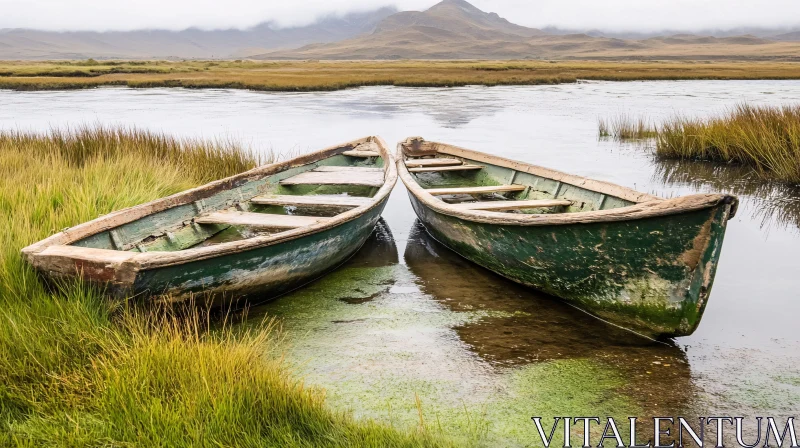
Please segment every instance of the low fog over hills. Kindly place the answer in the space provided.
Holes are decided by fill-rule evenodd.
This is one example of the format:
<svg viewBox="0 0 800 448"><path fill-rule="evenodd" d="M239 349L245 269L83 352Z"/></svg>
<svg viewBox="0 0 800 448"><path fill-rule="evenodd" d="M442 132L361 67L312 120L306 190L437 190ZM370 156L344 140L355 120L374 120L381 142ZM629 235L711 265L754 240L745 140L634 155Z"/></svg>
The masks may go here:
<svg viewBox="0 0 800 448"><path fill-rule="evenodd" d="M52 32L22 29L0 29L0 59L75 59L98 58L141 59L156 58L239 58L281 48L296 48L310 43L333 42L372 32L378 22L396 12L394 8L387 7L364 13L354 13L339 17L326 17L308 26L278 29L271 23L265 23L247 30L230 29L209 31L194 29L180 31L148 30L121 32Z"/></svg>
<svg viewBox="0 0 800 448"><path fill-rule="evenodd" d="M88 58L149 59L229 59L242 58L265 59L640 59L769 59L793 60L800 58L800 31L793 29L740 28L735 30L698 32L693 34L657 33L626 33L598 30L568 30L557 28L536 29L517 25L491 12L485 12L463 0L445 0L424 11L398 11L393 8L382 8L369 12L327 17L307 26L281 29L268 22L250 29L207 30L191 29L180 31L151 30L104 32L51 32L22 29L0 30L0 59L84 59Z"/></svg>
<svg viewBox="0 0 800 448"><path fill-rule="evenodd" d="M625 39L585 34L562 34L515 25L495 14L483 12L464 0L445 0L423 12L402 12L389 16L377 24L375 32L339 42L311 45L295 50L270 52L255 57L266 59L448 59L601 58L623 59L634 58L736 58L751 59L794 58L800 56L800 45L747 35L726 37L687 35L662 36L643 39Z"/></svg>

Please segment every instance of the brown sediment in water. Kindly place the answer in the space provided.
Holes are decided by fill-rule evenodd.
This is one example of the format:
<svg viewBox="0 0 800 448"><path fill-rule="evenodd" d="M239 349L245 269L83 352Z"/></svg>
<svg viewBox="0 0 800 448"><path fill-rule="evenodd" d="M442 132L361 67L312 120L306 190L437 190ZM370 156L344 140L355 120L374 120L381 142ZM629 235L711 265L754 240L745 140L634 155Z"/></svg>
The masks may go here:
<svg viewBox="0 0 800 448"><path fill-rule="evenodd" d="M368 295L364 297L351 297L339 298L340 301L353 305L358 305L370 302L381 295L387 291L380 291L375 293ZM363 292L356 288L355 291L358 292Z"/></svg>

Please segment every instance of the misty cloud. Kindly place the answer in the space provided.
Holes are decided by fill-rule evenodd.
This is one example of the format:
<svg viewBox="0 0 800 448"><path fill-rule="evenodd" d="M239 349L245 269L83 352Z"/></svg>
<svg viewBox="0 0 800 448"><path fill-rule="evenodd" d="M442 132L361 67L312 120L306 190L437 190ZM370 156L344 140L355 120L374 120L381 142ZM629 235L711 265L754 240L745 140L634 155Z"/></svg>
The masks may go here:
<svg viewBox="0 0 800 448"><path fill-rule="evenodd" d="M372 10L392 4L402 10L420 10L432 6L437 0L296 0L288 2L252 0L138 0L134 2L127 0L0 0L0 28L29 28L49 30L99 30L167 29L178 30L193 27L206 29L246 28L268 21L284 27L306 25L325 15ZM800 25L800 0L604 0L474 0L474 5L484 10L495 12L515 23L532 27L556 26L561 28L636 31L726 29L741 27L788 28Z"/></svg>

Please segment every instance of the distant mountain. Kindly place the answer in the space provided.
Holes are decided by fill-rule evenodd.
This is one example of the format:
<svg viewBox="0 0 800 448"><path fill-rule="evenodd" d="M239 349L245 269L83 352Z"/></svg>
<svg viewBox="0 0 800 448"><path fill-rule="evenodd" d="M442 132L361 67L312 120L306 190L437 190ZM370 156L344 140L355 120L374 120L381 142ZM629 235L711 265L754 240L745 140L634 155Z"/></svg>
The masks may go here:
<svg viewBox="0 0 800 448"><path fill-rule="evenodd" d="M473 38L480 38L484 39L497 37L497 34L524 37L529 37L547 34L539 30L514 24L494 13L487 13L482 11L464 0L444 0L424 12L410 11L397 13L390 16L378 23L375 30L376 34L401 30L411 27L440 29L452 33L465 35Z"/></svg>
<svg viewBox="0 0 800 448"><path fill-rule="evenodd" d="M543 31L553 35L576 34L586 34L595 37L602 37L623 39L630 40L642 40L656 37L660 37L687 34L686 31L672 30L666 29L646 32L642 31L618 31L599 29L564 28L549 26L542 29ZM791 34L800 30L800 28L771 28L749 27L739 27L728 29L700 29L692 31L690 34L699 36L721 38L746 35L750 35L761 38L779 40L777 37L783 34Z"/></svg>
<svg viewBox="0 0 800 448"><path fill-rule="evenodd" d="M561 34L516 25L492 13L487 13L462 0L445 0L427 10L400 12L389 16L378 23L372 33L337 42L311 44L297 49L273 51L252 56L257 59L564 59L572 58L595 59L774 59L800 58L800 45L751 35L719 37L678 34L667 36L649 36L636 39L603 36L602 32Z"/></svg>
<svg viewBox="0 0 800 448"><path fill-rule="evenodd" d="M0 59L106 59L110 58L129 59L170 58L238 58L253 54L284 48L295 48L312 43L333 42L371 32L380 21L397 12L395 8L388 7L369 12L325 17L308 26L281 29L268 22L246 30L216 30L208 31L193 28L181 31L147 30L124 32L52 32L22 29L0 29Z"/></svg>
<svg viewBox="0 0 800 448"><path fill-rule="evenodd" d="M515 44L524 45L525 39L547 35L543 31L514 24L494 13L487 13L463 0L445 0L424 11L412 11L400 12L387 17L377 24L373 33L331 44L315 44L294 50L273 52L253 57L260 58L322 58L345 59L451 58L489 57L502 58L517 54L518 49L510 48Z"/></svg>
<svg viewBox="0 0 800 448"><path fill-rule="evenodd" d="M793 32L785 33L772 36L771 38L775 40L782 41L800 41L800 31L795 31Z"/></svg>
<svg viewBox="0 0 800 448"><path fill-rule="evenodd" d="M736 30L700 32L692 34L667 33L617 33L601 30L574 31L555 28L537 29L517 25L493 13L485 12L464 0L445 0L424 11L397 12L395 8L383 8L368 12L326 17L308 26L291 28L278 28L271 21L246 30L233 29L208 31L193 28L181 31L147 30L124 32L50 32L22 29L0 30L0 59L233 59L244 58L267 59L620 59L740 59L800 60L800 29L741 28Z"/></svg>

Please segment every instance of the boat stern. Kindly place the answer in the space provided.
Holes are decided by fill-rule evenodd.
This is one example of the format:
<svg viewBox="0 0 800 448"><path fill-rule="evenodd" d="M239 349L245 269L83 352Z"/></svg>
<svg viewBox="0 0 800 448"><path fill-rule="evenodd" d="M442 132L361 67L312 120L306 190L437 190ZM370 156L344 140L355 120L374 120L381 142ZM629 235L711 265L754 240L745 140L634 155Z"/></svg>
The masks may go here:
<svg viewBox="0 0 800 448"><path fill-rule="evenodd" d="M113 291L130 291L133 285L139 269L136 260L137 253L64 245L53 245L40 248L33 246L23 249L22 253L24 258L38 271L53 279L70 278L80 278L90 283L109 288Z"/></svg>

